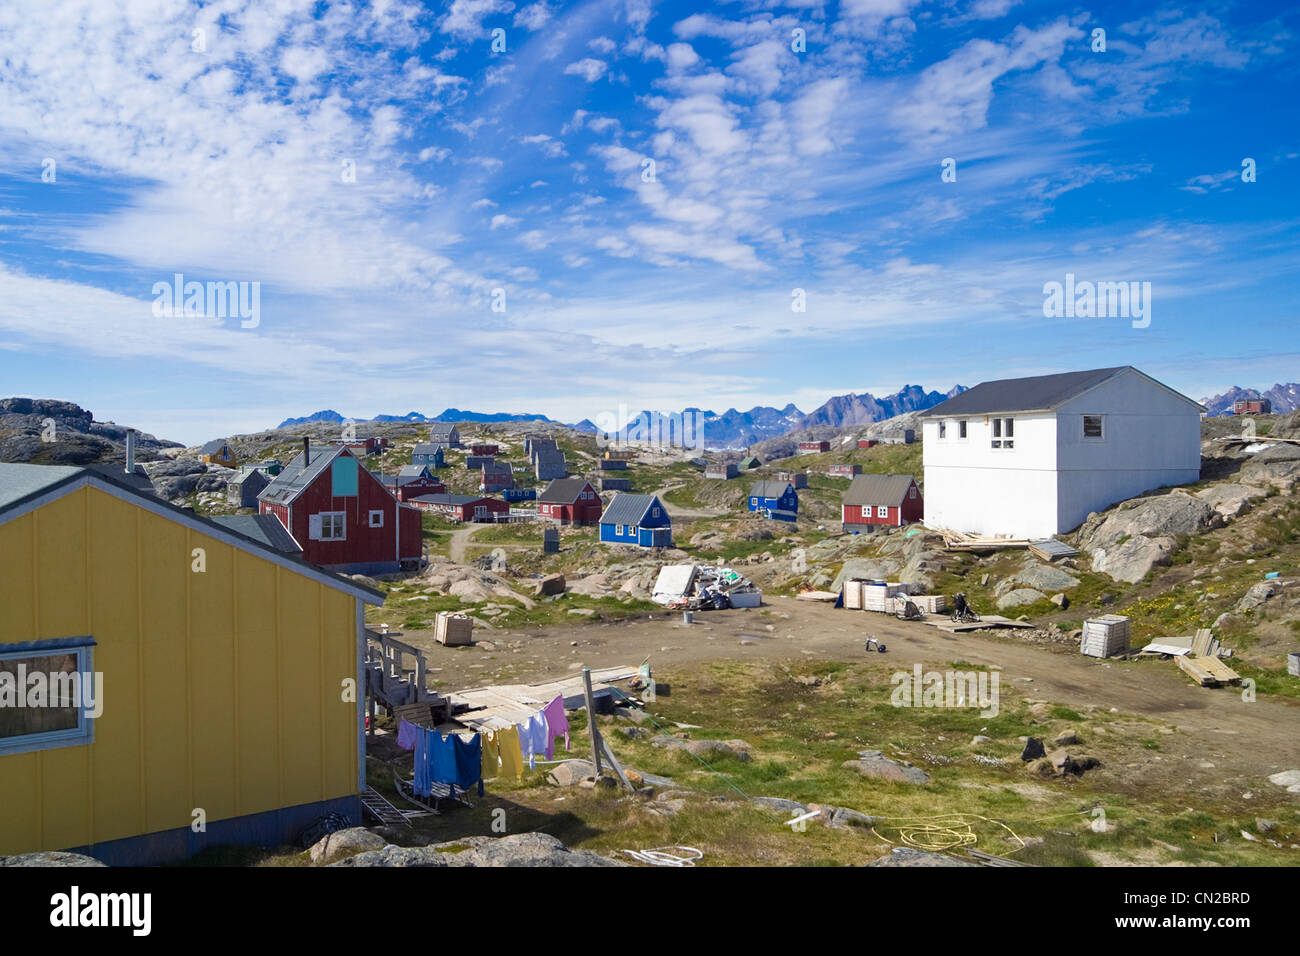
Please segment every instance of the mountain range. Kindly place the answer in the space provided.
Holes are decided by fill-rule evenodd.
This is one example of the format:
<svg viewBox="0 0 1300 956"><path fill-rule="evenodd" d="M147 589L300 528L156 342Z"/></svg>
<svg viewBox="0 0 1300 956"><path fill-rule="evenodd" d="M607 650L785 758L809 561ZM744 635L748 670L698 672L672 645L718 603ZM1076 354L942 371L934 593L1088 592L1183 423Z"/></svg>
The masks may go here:
<svg viewBox="0 0 1300 956"><path fill-rule="evenodd" d="M1272 412L1276 414L1290 413L1300 409L1300 383L1276 384L1270 389L1263 391L1235 386L1220 395L1201 399L1201 404L1205 406L1210 416L1215 417L1230 414L1235 401L1267 399L1272 403Z"/></svg>
<svg viewBox="0 0 1300 956"><path fill-rule="evenodd" d="M849 429L928 409L966 390L965 386L957 385L946 392L928 391L918 385L906 385L895 394L878 397L866 392L834 396L807 415L791 403L782 408L758 405L744 412L730 407L723 413L691 407L675 412L642 411L610 437L634 440L658 437L693 444L702 436L704 447L717 450L746 448L759 442L814 428ZM1300 383L1278 384L1265 391L1234 386L1222 394L1200 400L1212 416L1229 415L1236 399L1264 399L1271 400L1274 413L1288 413L1300 409ZM413 411L401 416L381 415L370 420L378 422L534 422L560 424L539 413L486 413L450 408L433 418ZM337 424L348 420L335 410L323 410L304 417L286 419L278 427L324 422ZM567 427L590 435L603 430L588 418Z"/></svg>
<svg viewBox="0 0 1300 956"><path fill-rule="evenodd" d="M428 417L418 412L413 411L403 415L378 415L368 421L378 422L445 423L476 422L490 423L497 422L528 421L552 422L547 416L534 413L482 413L450 408L437 416ZM356 419L349 419L331 409L325 409L303 417L286 419L275 427L282 428L298 425L320 423L342 423L346 421L363 421Z"/></svg>
<svg viewBox="0 0 1300 956"><path fill-rule="evenodd" d="M843 428L866 424L931 407L966 389L959 385L945 393L926 391L919 386L907 385L897 393L879 398L867 393L852 393L832 398L808 415L791 403L782 408L756 406L744 412L731 407L722 413L690 407L677 412L642 411L611 436L634 440L660 436L682 442L684 428L686 443L694 444L699 435L710 449L744 448L757 442L817 426ZM485 413L450 408L433 418L414 411L402 415L378 415L371 422L483 422L530 421L553 423L547 416L535 413ZM278 427L318 423L338 424L350 420L335 410L325 409L303 417L285 419ZM588 418L567 427L589 435L603 430Z"/></svg>

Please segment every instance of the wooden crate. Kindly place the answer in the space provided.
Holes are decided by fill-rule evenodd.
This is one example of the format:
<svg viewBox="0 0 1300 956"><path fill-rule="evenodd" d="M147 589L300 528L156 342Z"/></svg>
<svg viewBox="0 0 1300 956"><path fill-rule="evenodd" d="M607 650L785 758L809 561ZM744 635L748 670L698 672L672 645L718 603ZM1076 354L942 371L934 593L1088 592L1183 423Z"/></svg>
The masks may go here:
<svg viewBox="0 0 1300 956"><path fill-rule="evenodd" d="M847 609L862 610L863 606L863 582L858 579L844 581L842 590L844 607Z"/></svg>
<svg viewBox="0 0 1300 956"><path fill-rule="evenodd" d="M1130 647L1130 618L1120 615L1105 615L1095 619L1089 619L1084 622L1080 649L1082 654L1100 658L1105 658L1128 651Z"/></svg>
<svg viewBox="0 0 1300 956"><path fill-rule="evenodd" d="M439 643L450 646L469 645L473 643L472 635L473 623L467 615L446 611L438 612L435 628L435 637Z"/></svg>

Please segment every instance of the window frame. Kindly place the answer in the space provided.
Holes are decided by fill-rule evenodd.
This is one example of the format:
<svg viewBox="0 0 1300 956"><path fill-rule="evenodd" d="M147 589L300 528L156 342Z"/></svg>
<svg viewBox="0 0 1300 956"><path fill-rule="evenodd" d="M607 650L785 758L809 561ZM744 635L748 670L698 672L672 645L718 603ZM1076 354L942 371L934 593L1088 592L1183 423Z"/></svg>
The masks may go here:
<svg viewBox="0 0 1300 956"><path fill-rule="evenodd" d="M967 441L969 437L968 424L968 419L957 420L958 431L957 440L960 441Z"/></svg>
<svg viewBox="0 0 1300 956"><path fill-rule="evenodd" d="M947 424L945 420L940 420L938 423L938 440L946 440L946 426Z"/></svg>
<svg viewBox="0 0 1300 956"><path fill-rule="evenodd" d="M370 509L368 513L368 526L373 529L380 529L384 527L384 511L381 509ZM378 523L376 523L376 516L378 516Z"/></svg>
<svg viewBox="0 0 1300 956"><path fill-rule="evenodd" d="M326 512L319 512L315 515L319 520L320 533L314 540L331 542L347 540L346 511L328 511ZM338 518L340 535L326 535L328 525L332 531L333 519Z"/></svg>
<svg viewBox="0 0 1300 956"><path fill-rule="evenodd" d="M889 505L877 505L876 510L875 517L880 518L888 518Z"/></svg>
<svg viewBox="0 0 1300 956"><path fill-rule="evenodd" d="M992 417L990 447L994 450L1014 450L1015 446L1014 417Z"/></svg>
<svg viewBox="0 0 1300 956"><path fill-rule="evenodd" d="M74 637L0 645L0 660L42 658L76 654L76 671L82 675L91 674L96 697L101 698L103 691L102 682L98 681L93 668L93 651L96 643L91 636ZM83 696L76 728L10 737L0 737L0 757L67 747L92 745L95 741L95 719L86 712Z"/></svg>
<svg viewBox="0 0 1300 956"><path fill-rule="evenodd" d="M1084 442L1095 443L1102 443L1106 441L1105 413L1087 413L1081 415L1080 419L1081 425L1080 440ZM1094 417L1098 422L1099 434L1095 436L1089 436L1087 433L1087 420Z"/></svg>

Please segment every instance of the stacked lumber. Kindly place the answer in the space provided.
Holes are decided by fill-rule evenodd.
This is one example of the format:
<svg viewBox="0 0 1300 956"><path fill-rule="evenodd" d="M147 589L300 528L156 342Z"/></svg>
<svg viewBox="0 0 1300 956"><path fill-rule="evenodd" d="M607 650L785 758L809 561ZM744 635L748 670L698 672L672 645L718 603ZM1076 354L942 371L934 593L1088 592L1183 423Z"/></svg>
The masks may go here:
<svg viewBox="0 0 1300 956"><path fill-rule="evenodd" d="M992 550L1006 548L1027 548L1031 542L1027 539L1015 538L1007 536L984 536L948 529L942 529L937 532L943 537L948 550Z"/></svg>
<svg viewBox="0 0 1300 956"><path fill-rule="evenodd" d="M1179 667L1201 686L1218 686L1224 684L1241 684L1241 676L1216 657L1200 657L1189 654L1177 657Z"/></svg>
<svg viewBox="0 0 1300 956"><path fill-rule="evenodd" d="M1030 552L1042 560L1049 562L1055 559L1077 556L1078 551L1072 547L1054 539L1046 539L1032 542L1027 546Z"/></svg>
<svg viewBox="0 0 1300 956"><path fill-rule="evenodd" d="M946 609L946 597L941 594L939 595L915 595L910 598L918 607L922 611L928 613L943 613Z"/></svg>
<svg viewBox="0 0 1300 956"><path fill-rule="evenodd" d="M1099 658L1106 658L1128 651L1130 646L1130 619L1126 616L1110 614L1094 619L1089 619L1084 622L1080 649L1082 654Z"/></svg>
<svg viewBox="0 0 1300 956"><path fill-rule="evenodd" d="M862 586L864 582L859 579L845 580L842 587L843 605L845 609L863 610L862 597Z"/></svg>
<svg viewBox="0 0 1300 956"><path fill-rule="evenodd" d="M862 606L864 610L882 612L890 611L889 599L906 594L906 590L903 585L896 583L881 583L871 582L862 584Z"/></svg>

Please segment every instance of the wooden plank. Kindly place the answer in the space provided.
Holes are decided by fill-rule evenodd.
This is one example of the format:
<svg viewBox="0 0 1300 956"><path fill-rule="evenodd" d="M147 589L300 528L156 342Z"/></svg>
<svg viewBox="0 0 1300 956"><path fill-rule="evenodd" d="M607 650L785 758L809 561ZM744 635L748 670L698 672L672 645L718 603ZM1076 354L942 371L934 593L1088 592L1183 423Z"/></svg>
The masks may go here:
<svg viewBox="0 0 1300 956"><path fill-rule="evenodd" d="M1212 631L1207 628L1203 628L1197 630L1192 643L1191 652L1199 658L1209 657L1210 652L1210 646L1213 639Z"/></svg>
<svg viewBox="0 0 1300 956"><path fill-rule="evenodd" d="M1201 665L1198 659L1188 655L1184 655L1177 658L1178 666L1195 681L1202 686L1208 686L1216 682L1214 676Z"/></svg>

